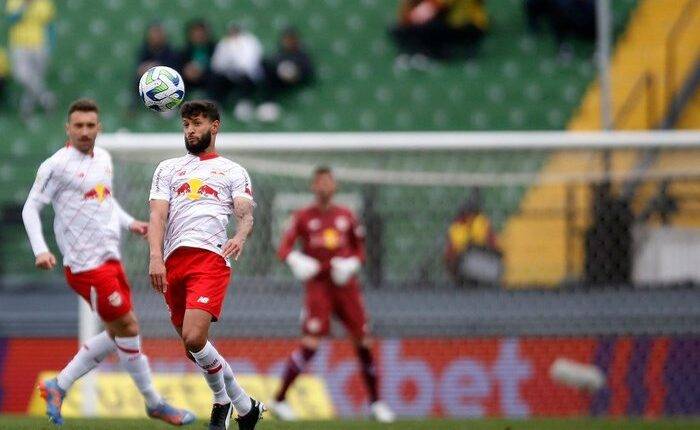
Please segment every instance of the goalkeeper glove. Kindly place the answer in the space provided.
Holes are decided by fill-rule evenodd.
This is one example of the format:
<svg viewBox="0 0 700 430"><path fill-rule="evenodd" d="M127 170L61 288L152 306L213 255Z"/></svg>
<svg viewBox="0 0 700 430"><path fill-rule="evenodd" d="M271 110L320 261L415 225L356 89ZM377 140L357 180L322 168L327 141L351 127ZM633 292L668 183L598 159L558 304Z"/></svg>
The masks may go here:
<svg viewBox="0 0 700 430"><path fill-rule="evenodd" d="M294 276L301 281L306 281L310 279L318 273L320 269L320 265L317 260L299 251L292 251L287 257L285 261L289 266Z"/></svg>
<svg viewBox="0 0 700 430"><path fill-rule="evenodd" d="M361 263L358 257L349 257L345 258L341 257L335 257L330 260L331 266L331 277L334 283L338 286L343 286L347 284L353 275L359 271Z"/></svg>

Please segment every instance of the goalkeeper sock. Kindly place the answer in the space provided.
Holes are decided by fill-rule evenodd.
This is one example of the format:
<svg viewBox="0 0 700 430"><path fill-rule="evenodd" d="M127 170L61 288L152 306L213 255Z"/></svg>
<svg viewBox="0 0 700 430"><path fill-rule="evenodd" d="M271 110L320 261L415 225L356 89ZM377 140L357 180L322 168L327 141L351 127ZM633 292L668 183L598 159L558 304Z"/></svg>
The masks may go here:
<svg viewBox="0 0 700 430"><path fill-rule="evenodd" d="M115 342L109 337L108 332L104 331L87 340L72 359L56 377L58 386L65 391L69 389L75 381L93 369L111 353L116 349Z"/></svg>
<svg viewBox="0 0 700 430"><path fill-rule="evenodd" d="M117 350L122 366L130 375L136 386L143 396L148 407L153 408L157 407L160 403L162 399L153 386L150 369L147 357L141 353L140 346L140 338L138 335L131 337L115 337L114 340L117 346Z"/></svg>
<svg viewBox="0 0 700 430"><path fill-rule="evenodd" d="M199 351L190 351L196 362L200 368L214 396L214 403L221 404L232 402L227 393L224 381L223 360L218 352L208 340L204 347Z"/></svg>
<svg viewBox="0 0 700 430"><path fill-rule="evenodd" d="M357 347L357 354L361 365L362 375L367 388L370 401L371 404L378 400L378 396L376 368L375 368L373 356L370 349L364 346Z"/></svg>
<svg viewBox="0 0 700 430"><path fill-rule="evenodd" d="M252 407L252 402L250 398L238 383L230 366L226 360L221 357L223 364L223 374L226 391L239 416L246 415Z"/></svg>
<svg viewBox="0 0 700 430"><path fill-rule="evenodd" d="M282 385L275 399L280 402L284 401L288 390L291 385L298 376L303 371L310 360L312 359L316 352L316 350L305 346L301 346L292 353L289 359L282 379L283 379Z"/></svg>

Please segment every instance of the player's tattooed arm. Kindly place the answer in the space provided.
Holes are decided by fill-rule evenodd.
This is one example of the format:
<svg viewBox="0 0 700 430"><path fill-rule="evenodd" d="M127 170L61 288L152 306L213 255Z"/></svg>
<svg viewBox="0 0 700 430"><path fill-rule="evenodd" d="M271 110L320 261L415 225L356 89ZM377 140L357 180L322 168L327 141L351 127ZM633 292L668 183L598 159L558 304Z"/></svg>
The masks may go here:
<svg viewBox="0 0 700 430"><path fill-rule="evenodd" d="M234 201L234 211L237 221L236 236L241 236L245 238L249 237L253 230L254 218L253 216L254 208L252 201L246 198L236 198Z"/></svg>
<svg viewBox="0 0 700 430"><path fill-rule="evenodd" d="M236 233L233 238L228 240L224 245L222 249L222 253L225 258L231 256L237 260L243 249L244 244L252 232L254 223L254 216L253 218L254 207L253 203L250 199L241 197L234 198L234 214L237 220Z"/></svg>

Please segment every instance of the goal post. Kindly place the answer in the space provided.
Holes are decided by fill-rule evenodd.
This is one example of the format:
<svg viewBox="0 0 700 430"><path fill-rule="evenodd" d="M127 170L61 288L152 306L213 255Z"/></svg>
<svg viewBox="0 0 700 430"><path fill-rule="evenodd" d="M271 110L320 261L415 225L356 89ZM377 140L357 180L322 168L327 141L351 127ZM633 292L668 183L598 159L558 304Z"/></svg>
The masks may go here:
<svg viewBox="0 0 700 430"><path fill-rule="evenodd" d="M257 202L255 232L235 270L236 287L274 296L276 289L295 288L289 270L276 260L274 252L290 212L311 201L308 189L310 173L319 165L330 165L340 183L339 198L359 214L367 228L367 259L362 276L367 289L430 292L455 291L454 279L446 268L445 250L450 238L450 227L475 189L479 189L479 209L492 223L503 258L503 273L498 286L509 289L555 288L571 284L662 284L676 281L636 269L637 251L649 248L648 237L636 232L644 226L696 230L700 225L700 132L690 131L552 132L282 133L220 133L216 139L217 151L245 167L251 175ZM115 166L115 195L127 210L144 220L148 215L148 193L154 169L159 161L185 153L182 133L148 134L116 133L100 135L97 144L111 151ZM152 295L147 295L147 250L142 241L130 237L125 240L124 257L136 294L144 293L145 309L164 306ZM692 268L678 266L675 270L693 278ZM158 323L167 326L167 311L163 308L164 315ZM672 200L673 206L660 204Z"/></svg>

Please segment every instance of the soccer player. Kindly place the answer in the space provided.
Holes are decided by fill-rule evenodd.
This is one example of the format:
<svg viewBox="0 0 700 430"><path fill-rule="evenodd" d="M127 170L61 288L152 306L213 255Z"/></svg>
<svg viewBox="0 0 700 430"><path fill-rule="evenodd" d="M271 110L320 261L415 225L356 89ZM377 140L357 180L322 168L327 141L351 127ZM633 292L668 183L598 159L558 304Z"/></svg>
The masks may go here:
<svg viewBox="0 0 700 430"><path fill-rule="evenodd" d="M311 185L315 198L315 203L295 213L290 226L283 236L278 252L279 258L287 263L296 278L306 283L306 292L302 338L300 347L291 354L284 372L282 384L274 400L270 402L270 409L279 419L294 420L296 416L285 400L288 389L316 353L321 338L329 333L331 314L335 314L345 326L354 344L361 365L363 378L368 391L372 416L380 422L394 422L394 412L378 397L378 382L368 334L366 315L357 275L364 258L364 230L349 209L333 203L336 184L332 171L326 167L319 167L314 172ZM301 239L301 250L294 250L296 239Z"/></svg>
<svg viewBox="0 0 700 430"><path fill-rule="evenodd" d="M46 204L51 203L55 212L54 229L56 241L62 254L65 274L69 286L92 306L104 323L106 330L88 340L56 378L44 381L39 386L42 396L46 401L46 412L51 422L58 425L62 424L61 407L67 392L75 381L94 368L111 353L116 351L123 367L129 373L145 400L147 415L174 425L190 424L195 419L192 413L169 405L154 389L147 357L142 353L138 322L133 311L129 284L122 268L119 249L120 227L143 236L148 233L148 225L133 218L122 209L112 194L112 162L109 152L94 145L100 129L98 106L91 100L82 99L70 104L66 127L67 144L40 165L35 182L24 205L22 216L36 260L35 264L39 269L52 270L57 264L56 257L51 253L43 237L40 212Z"/></svg>
<svg viewBox="0 0 700 430"><path fill-rule="evenodd" d="M244 167L216 154L215 141L220 125L220 115L216 105L208 101L190 101L183 104L180 110L187 155L162 161L155 170L150 195L150 214L149 234L150 256L149 272L153 288L163 294L170 311L171 321L183 342L187 356L200 368L215 398L209 425L210 430L226 430L234 407L238 414L237 422L240 430L253 430L266 409L263 404L248 396L236 380L230 367L208 339L210 323L219 319L230 277L230 257L238 259L252 230L254 201L250 179ZM236 234L228 240L226 227L231 213L236 217Z"/></svg>

